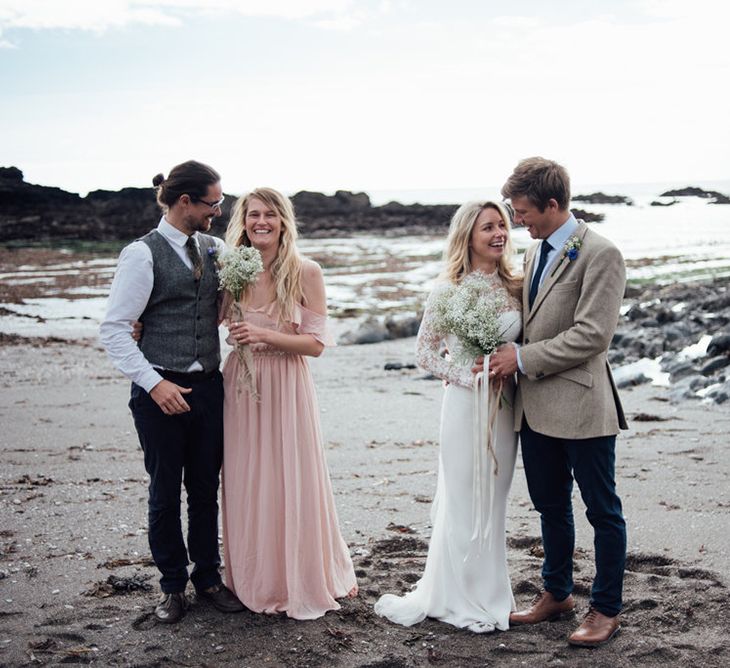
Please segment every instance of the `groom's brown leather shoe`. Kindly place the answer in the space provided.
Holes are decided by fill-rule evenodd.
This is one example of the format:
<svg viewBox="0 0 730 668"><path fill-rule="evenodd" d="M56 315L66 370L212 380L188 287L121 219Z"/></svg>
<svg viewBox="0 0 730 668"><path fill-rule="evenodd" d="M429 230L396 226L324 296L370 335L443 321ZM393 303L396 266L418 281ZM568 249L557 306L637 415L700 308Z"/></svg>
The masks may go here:
<svg viewBox="0 0 730 668"><path fill-rule="evenodd" d="M229 613L239 612L243 611L245 607L232 591L221 583L204 590L197 592L197 596L204 600L208 600L218 611Z"/></svg>
<svg viewBox="0 0 730 668"><path fill-rule="evenodd" d="M592 608L590 608L583 621L576 631L568 638L569 644L577 646L588 647L594 647L603 644L612 638L620 630L620 616L609 617Z"/></svg>
<svg viewBox="0 0 730 668"><path fill-rule="evenodd" d="M526 610L511 613L509 619L510 626L533 624L545 621L553 621L558 619L562 616L574 613L575 603L572 595L561 601L557 601L554 597L552 593L545 591L534 599L532 605Z"/></svg>
<svg viewBox="0 0 730 668"><path fill-rule="evenodd" d="M154 615L159 622L170 624L180 622L188 607L188 601L184 592L177 592L175 593L163 593L154 611Z"/></svg>

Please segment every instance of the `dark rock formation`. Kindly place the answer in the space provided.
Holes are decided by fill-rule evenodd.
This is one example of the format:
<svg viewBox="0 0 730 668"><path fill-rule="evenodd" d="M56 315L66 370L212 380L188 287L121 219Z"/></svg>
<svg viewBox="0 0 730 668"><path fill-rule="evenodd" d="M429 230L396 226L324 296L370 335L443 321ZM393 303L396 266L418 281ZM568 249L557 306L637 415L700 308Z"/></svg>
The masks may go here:
<svg viewBox="0 0 730 668"><path fill-rule="evenodd" d="M130 240L143 235L157 224L160 214L153 188L125 188L119 191L96 190L84 197L53 187L40 186L26 183L20 170L11 168L0 168L0 242L17 241L44 241L67 240L102 241ZM230 197L224 204L224 216L226 220L232 201ZM214 232L222 235L226 225L214 225Z"/></svg>
<svg viewBox="0 0 730 668"><path fill-rule="evenodd" d="M618 373L616 375L615 380L617 388L622 389L632 387L650 382L650 379L641 371L634 370L624 374Z"/></svg>
<svg viewBox="0 0 730 668"><path fill-rule="evenodd" d="M632 206L633 204L633 200L627 196L619 195L608 195L600 192L584 195L577 195L572 197L573 201L585 202L595 204L622 204Z"/></svg>
<svg viewBox="0 0 730 668"><path fill-rule="evenodd" d="M575 208L571 210L576 219L582 220L586 222L601 222L605 219L605 215L601 213L595 213L587 211L580 209Z"/></svg>
<svg viewBox="0 0 730 668"><path fill-rule="evenodd" d="M354 212L367 210L371 208L371 203L369 197L366 193L353 193L346 191L338 190L334 196L328 196L318 192L300 191L291 198L294 205L298 211L304 211L312 215L348 215Z"/></svg>
<svg viewBox="0 0 730 668"><path fill-rule="evenodd" d="M724 403L730 399L730 381L724 381L721 385L708 391L706 397L712 400L718 404Z"/></svg>
<svg viewBox="0 0 730 668"><path fill-rule="evenodd" d="M390 335L386 326L377 317L373 316L361 323L355 331L348 332L340 337L339 343L350 344L365 344L378 343L389 339Z"/></svg>
<svg viewBox="0 0 730 668"><path fill-rule="evenodd" d="M643 358L659 359L660 370L669 374L671 400L698 399L697 391L719 385L726 389L707 391L706 397L718 403L727 399L726 376L730 370L730 278L717 278L711 281L663 286L645 286L644 291L629 300L630 306L621 318L609 351L609 361L614 365L622 365L615 370L623 386L629 386L641 380L641 371L629 365ZM681 351L697 343L705 335L713 336L705 353L698 356L679 355Z"/></svg>
<svg viewBox="0 0 730 668"><path fill-rule="evenodd" d="M717 355L721 353L730 354L730 333L722 332L714 335L708 346L707 354L713 355Z"/></svg>
<svg viewBox="0 0 730 668"><path fill-rule="evenodd" d="M153 188L125 188L119 191L95 190L84 197L55 188L33 185L25 182L21 171L14 167L0 168L0 242L47 241L62 240L127 241L143 235L157 223L160 214ZM388 234L444 233L458 205L405 205L395 202L373 207L367 194L338 191L331 196L315 192L302 191L292 197L301 233L309 237L350 235L357 232L374 232ZM211 232L219 237L224 235L235 196L227 196L223 206L223 214L214 224ZM605 216L575 209L575 216L589 222L600 222Z"/></svg>
<svg viewBox="0 0 730 668"><path fill-rule="evenodd" d="M667 191L660 196L665 197L676 197L693 196L713 200L709 203L716 204L730 204L730 197L722 193L715 191L708 191L698 187L683 187L685 188L676 189Z"/></svg>
<svg viewBox="0 0 730 668"><path fill-rule="evenodd" d="M380 206L372 206L367 194L338 191L332 196L304 191L296 194L292 197L301 233L310 237L347 235L355 232L406 233L414 234L446 231L451 218L458 207L454 205L423 205L419 204L405 205L393 202Z"/></svg>
<svg viewBox="0 0 730 668"><path fill-rule="evenodd" d="M680 201L675 198L675 199L672 200L667 202L662 202L657 200L653 200L650 204L650 206L671 206L676 204Z"/></svg>

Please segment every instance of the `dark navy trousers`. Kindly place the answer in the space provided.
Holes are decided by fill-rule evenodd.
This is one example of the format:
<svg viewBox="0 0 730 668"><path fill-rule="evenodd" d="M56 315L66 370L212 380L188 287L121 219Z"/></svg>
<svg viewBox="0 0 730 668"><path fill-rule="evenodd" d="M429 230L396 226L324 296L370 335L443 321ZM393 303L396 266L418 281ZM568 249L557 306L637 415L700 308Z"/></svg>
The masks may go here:
<svg viewBox="0 0 730 668"><path fill-rule="evenodd" d="M574 440L549 437L533 431L524 418L520 435L523 460L531 501L541 517L543 545L545 554L542 573L545 590L551 592L557 600L564 600L573 590L573 559L575 535L571 496L574 479L577 483L586 509L586 516L594 530L594 541L596 573L592 588L590 605L607 616L615 616L621 611L623 578L626 554L626 530L621 503L615 488L615 436Z"/></svg>
<svg viewBox="0 0 730 668"><path fill-rule="evenodd" d="M136 384L132 384L129 406L132 412L144 458L145 468L150 477L148 509L149 525L149 543L153 559L161 574L160 585L164 593L184 592L188 579L188 556L194 564L190 579L198 592L221 582L219 571L220 561L218 545L218 490L223 451L223 386L220 371L210 374L177 374L162 372L163 376L183 387L193 388L191 393L183 395L190 408L190 412L172 416L165 415L148 393ZM183 482L186 488L188 520L187 549L183 537L181 523L181 486Z"/></svg>

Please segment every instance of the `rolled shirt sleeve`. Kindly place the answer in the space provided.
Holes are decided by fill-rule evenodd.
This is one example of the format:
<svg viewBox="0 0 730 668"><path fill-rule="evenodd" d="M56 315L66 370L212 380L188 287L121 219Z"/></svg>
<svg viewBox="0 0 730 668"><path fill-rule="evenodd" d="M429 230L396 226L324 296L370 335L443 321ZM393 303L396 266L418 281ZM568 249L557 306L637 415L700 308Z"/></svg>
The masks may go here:
<svg viewBox="0 0 730 668"><path fill-rule="evenodd" d="M100 339L115 367L133 382L149 392L162 380L162 376L157 372L145 357L132 337L132 323L140 318L146 307L153 288L154 279L152 254L148 246L142 241L137 241L124 248L120 255L110 292L106 316L100 327Z"/></svg>

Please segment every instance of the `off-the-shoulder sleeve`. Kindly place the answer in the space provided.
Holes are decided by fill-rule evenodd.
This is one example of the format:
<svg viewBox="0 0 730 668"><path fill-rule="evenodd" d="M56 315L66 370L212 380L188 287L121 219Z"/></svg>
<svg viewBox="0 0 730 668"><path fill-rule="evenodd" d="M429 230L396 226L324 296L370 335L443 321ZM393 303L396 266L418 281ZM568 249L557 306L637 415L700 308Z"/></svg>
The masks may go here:
<svg viewBox="0 0 730 668"><path fill-rule="evenodd" d="M434 295L438 292L437 288L431 295L427 303L417 337L416 348L416 361L418 366L437 377L459 386L470 389L473 387L474 375L469 367L460 366L452 362L450 358L441 355L441 343L445 338L445 333L436 331L433 312L431 305Z"/></svg>
<svg viewBox="0 0 730 668"><path fill-rule="evenodd" d="M327 316L312 311L301 305L296 305L293 317L293 323L298 334L308 334L314 338L325 346L330 347L336 346L336 342L328 325L328 320Z"/></svg>

